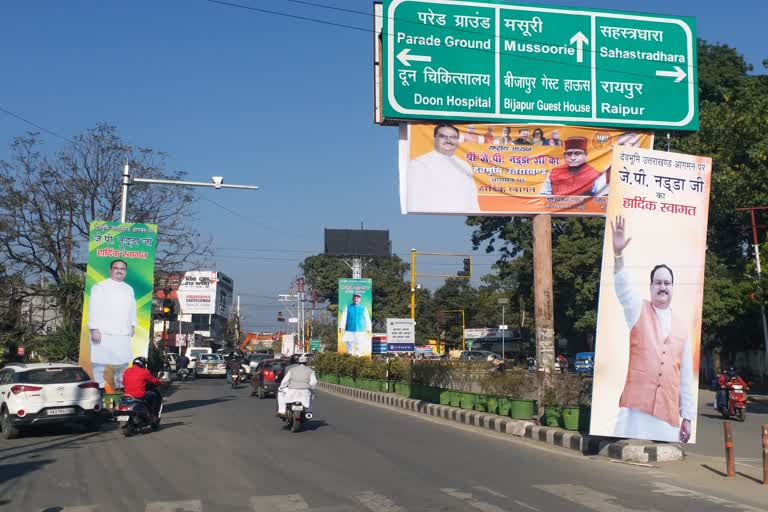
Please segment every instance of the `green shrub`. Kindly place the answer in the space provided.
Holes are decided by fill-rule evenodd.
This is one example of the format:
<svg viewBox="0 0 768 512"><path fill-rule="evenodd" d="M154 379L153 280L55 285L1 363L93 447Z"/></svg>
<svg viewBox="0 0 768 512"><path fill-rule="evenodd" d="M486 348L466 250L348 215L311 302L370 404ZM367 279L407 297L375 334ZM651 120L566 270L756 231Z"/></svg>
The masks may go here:
<svg viewBox="0 0 768 512"><path fill-rule="evenodd" d="M536 398L536 389L535 376L523 370L514 370L501 374L488 374L480 378L480 385L483 392L492 395L519 400Z"/></svg>
<svg viewBox="0 0 768 512"><path fill-rule="evenodd" d="M583 378L577 375L571 374L554 374L549 376L549 381L545 386L543 398L545 404L561 406L587 406L591 405L592 388L592 380Z"/></svg>

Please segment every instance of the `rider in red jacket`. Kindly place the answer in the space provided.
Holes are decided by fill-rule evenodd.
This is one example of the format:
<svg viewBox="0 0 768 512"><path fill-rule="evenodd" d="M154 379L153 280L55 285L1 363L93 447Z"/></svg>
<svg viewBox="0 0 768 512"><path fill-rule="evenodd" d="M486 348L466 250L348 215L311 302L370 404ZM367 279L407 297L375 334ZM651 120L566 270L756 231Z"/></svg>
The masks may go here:
<svg viewBox="0 0 768 512"><path fill-rule="evenodd" d="M132 366L125 371L123 375L124 393L130 395L135 398L144 400L147 404L152 414L155 415L159 400L159 397L155 391L151 390L147 390L147 385L160 386L160 380L154 377L146 368L147 362L144 357L138 357L133 360Z"/></svg>

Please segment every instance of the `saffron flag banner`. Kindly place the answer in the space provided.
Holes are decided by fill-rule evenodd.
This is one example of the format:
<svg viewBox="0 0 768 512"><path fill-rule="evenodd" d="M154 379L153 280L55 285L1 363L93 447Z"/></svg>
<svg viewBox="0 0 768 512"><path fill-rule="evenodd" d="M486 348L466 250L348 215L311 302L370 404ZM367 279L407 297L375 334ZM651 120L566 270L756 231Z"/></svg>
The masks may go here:
<svg viewBox="0 0 768 512"><path fill-rule="evenodd" d="M531 215L543 213L559 216L579 215L588 216L605 216L610 182L611 159L614 146L652 148L653 136L649 133L616 129L550 125L436 124L409 123L401 124L399 154L400 203L402 213L473 215Z"/></svg>
<svg viewBox="0 0 768 512"><path fill-rule="evenodd" d="M157 241L157 226L150 224L136 224L105 221L93 221L90 225L89 248L80 340L79 364L109 393L122 388L122 374L136 356L147 357L153 298L155 254Z"/></svg>
<svg viewBox="0 0 768 512"><path fill-rule="evenodd" d="M372 279L339 279L338 312L338 352L351 354L357 356L371 357L372 349Z"/></svg>
<svg viewBox="0 0 768 512"><path fill-rule="evenodd" d="M696 438L698 380L707 228L711 173L711 158L642 149L616 147L613 154L611 188L608 204L598 311L595 362L590 433L596 435L665 441L694 443Z"/></svg>

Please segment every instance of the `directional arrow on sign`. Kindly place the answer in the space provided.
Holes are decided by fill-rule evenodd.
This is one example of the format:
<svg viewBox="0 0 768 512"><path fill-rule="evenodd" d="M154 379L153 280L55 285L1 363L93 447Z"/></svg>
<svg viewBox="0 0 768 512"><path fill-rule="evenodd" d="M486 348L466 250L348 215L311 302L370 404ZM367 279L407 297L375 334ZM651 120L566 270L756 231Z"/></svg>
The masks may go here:
<svg viewBox="0 0 768 512"><path fill-rule="evenodd" d="M656 76L671 77L675 77L675 83L682 81L687 76L685 72L678 66L673 66L675 70L673 71L668 71L656 70Z"/></svg>
<svg viewBox="0 0 768 512"><path fill-rule="evenodd" d="M570 40L570 44L576 44L577 56L577 63L583 63L583 44L589 45L589 39L579 30Z"/></svg>
<svg viewBox="0 0 768 512"><path fill-rule="evenodd" d="M410 66L410 61L414 61L431 62L431 56L410 55L410 48L405 48L397 55L397 59L405 66Z"/></svg>

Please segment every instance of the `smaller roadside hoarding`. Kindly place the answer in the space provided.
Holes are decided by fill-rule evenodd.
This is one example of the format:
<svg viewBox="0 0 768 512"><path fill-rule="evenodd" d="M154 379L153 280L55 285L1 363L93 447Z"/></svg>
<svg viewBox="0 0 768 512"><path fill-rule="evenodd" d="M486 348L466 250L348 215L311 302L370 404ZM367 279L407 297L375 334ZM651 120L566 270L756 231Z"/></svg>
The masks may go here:
<svg viewBox="0 0 768 512"><path fill-rule="evenodd" d="M598 312L594 378L590 433L594 435L694 443L696 438L697 402L706 242L711 172L711 158L634 148L616 148L612 166L611 190L604 242Z"/></svg>
<svg viewBox="0 0 768 512"><path fill-rule="evenodd" d="M296 352L295 334L283 334L282 339L281 352L283 356L288 357L294 355Z"/></svg>
<svg viewBox="0 0 768 512"><path fill-rule="evenodd" d="M387 353L387 337L386 333L374 333L372 337L372 354L383 354Z"/></svg>
<svg viewBox="0 0 768 512"><path fill-rule="evenodd" d="M652 148L653 135L642 131L574 126L511 124L433 124L409 123L401 125L399 151L400 202L402 213L474 215L524 215L547 214L562 216L604 216L610 184L611 157L614 145L642 148Z"/></svg>
<svg viewBox="0 0 768 512"><path fill-rule="evenodd" d="M408 318L388 318L386 322L387 328L387 352L414 352L415 342L415 320Z"/></svg>
<svg viewBox="0 0 768 512"><path fill-rule="evenodd" d="M216 287L218 279L216 271L189 271L185 273L178 287L177 293L179 300L181 312L185 314L216 314Z"/></svg>
<svg viewBox="0 0 768 512"><path fill-rule="evenodd" d="M338 352L370 357L372 352L372 279L339 279L338 314Z"/></svg>

